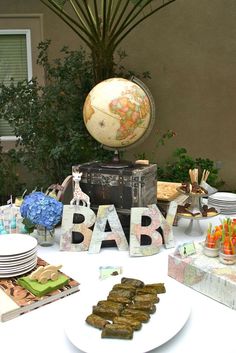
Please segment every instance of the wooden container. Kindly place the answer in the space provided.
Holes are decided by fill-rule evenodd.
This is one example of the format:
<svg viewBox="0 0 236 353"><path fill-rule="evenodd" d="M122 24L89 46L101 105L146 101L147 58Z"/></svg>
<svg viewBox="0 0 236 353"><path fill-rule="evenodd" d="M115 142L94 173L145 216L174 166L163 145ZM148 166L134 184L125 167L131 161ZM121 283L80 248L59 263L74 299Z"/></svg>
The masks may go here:
<svg viewBox="0 0 236 353"><path fill-rule="evenodd" d="M122 168L110 167L102 167L99 162L91 162L78 166L80 171L83 173L80 184L82 191L89 195L92 208L100 205L109 204L114 204L117 210L123 210L129 212L131 207L145 207L150 204L156 204L157 198L157 179L156 174L157 168L156 164L146 165L134 165Z"/></svg>

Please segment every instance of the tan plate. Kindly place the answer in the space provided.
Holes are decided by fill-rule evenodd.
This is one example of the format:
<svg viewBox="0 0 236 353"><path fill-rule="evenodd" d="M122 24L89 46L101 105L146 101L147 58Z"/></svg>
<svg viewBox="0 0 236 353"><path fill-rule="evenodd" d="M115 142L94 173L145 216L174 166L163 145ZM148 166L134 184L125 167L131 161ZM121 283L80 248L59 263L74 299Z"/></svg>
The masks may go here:
<svg viewBox="0 0 236 353"><path fill-rule="evenodd" d="M218 210L216 210L217 212L213 214L213 212L208 212L211 214L205 217L200 214L200 215L195 216L189 215L182 213L177 213L177 215L179 218L183 218L191 220L193 219L194 220L200 220L212 218L220 214L220 211Z"/></svg>
<svg viewBox="0 0 236 353"><path fill-rule="evenodd" d="M181 193L176 189L181 186L181 183L169 182L158 181L157 184L157 200L164 201L171 201L175 199Z"/></svg>

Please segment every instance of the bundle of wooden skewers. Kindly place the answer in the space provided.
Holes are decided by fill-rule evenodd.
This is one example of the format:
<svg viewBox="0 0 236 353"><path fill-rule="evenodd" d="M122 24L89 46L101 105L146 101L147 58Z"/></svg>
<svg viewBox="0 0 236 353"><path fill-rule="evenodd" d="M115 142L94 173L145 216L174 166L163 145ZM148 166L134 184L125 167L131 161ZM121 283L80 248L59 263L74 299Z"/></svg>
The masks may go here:
<svg viewBox="0 0 236 353"><path fill-rule="evenodd" d="M199 173L199 172L197 168L193 169L189 169L189 173L191 184L195 184L196 182L198 185ZM204 182L206 182L209 176L210 172L211 171L207 170L204 169L202 173L200 185Z"/></svg>
<svg viewBox="0 0 236 353"><path fill-rule="evenodd" d="M209 176L210 172L209 170L205 170L204 168L202 175L200 185L204 184L202 183L205 182L206 183Z"/></svg>
<svg viewBox="0 0 236 353"><path fill-rule="evenodd" d="M182 183L181 187L179 188L183 191L188 194L190 193L195 194L208 194L208 192L203 186L207 185L206 184L206 182L210 173L209 171L204 169L201 177L201 181L199 185L199 171L196 167L195 169L189 169L190 183Z"/></svg>

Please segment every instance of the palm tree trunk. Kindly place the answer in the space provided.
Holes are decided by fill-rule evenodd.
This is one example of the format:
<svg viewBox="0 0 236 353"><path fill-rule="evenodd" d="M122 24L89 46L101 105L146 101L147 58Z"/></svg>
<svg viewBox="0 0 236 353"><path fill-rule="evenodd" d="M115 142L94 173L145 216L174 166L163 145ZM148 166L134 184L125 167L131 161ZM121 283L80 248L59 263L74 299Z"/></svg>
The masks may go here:
<svg viewBox="0 0 236 353"><path fill-rule="evenodd" d="M97 48L93 48L92 53L92 59L94 64L93 66L94 74L94 78L95 84L96 84L108 78L114 77L114 66L113 51L101 48L95 47Z"/></svg>

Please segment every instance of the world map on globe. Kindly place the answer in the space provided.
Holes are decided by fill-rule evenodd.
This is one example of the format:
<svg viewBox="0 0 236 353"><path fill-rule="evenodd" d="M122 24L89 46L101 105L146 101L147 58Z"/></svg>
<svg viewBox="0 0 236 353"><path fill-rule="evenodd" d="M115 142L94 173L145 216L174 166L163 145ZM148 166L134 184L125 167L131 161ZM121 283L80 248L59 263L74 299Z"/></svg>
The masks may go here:
<svg viewBox="0 0 236 353"><path fill-rule="evenodd" d="M89 133L100 143L111 148L122 148L133 144L142 138L149 126L151 118L150 113L151 109L149 99L145 91L137 84L129 80L121 78L112 78L101 82L92 89L86 98L83 109L84 122Z"/></svg>

